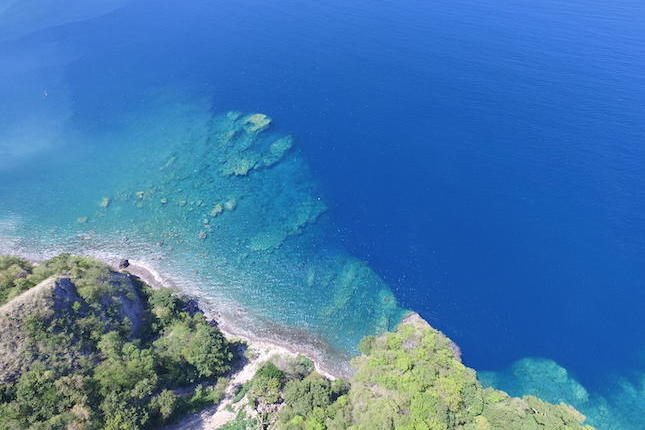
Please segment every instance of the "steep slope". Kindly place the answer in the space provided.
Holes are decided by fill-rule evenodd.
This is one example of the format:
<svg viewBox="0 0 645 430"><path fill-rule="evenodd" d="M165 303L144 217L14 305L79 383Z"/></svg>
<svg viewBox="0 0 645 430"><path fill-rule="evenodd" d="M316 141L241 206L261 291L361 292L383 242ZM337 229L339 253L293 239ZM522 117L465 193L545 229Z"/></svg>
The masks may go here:
<svg viewBox="0 0 645 430"><path fill-rule="evenodd" d="M356 372L348 384L342 381L330 381L314 373L303 372L305 365L276 359L267 363L241 391L237 419L226 426L226 430L252 429L305 430L592 430L583 424L584 416L570 406L549 404L533 396L513 398L498 390L483 387L477 379L475 371L466 367L461 363L458 349L448 338L430 326L415 313L404 320L394 332L387 332L378 337L366 337L361 344L363 354L352 362Z"/></svg>
<svg viewBox="0 0 645 430"><path fill-rule="evenodd" d="M228 371L233 357L231 345L190 301L167 289L153 290L129 274L115 272L100 262L88 258L60 255L35 267L14 258L0 257L0 262L10 262L0 274L5 281L2 285L9 298L0 308L0 429L129 430L155 428L181 415L194 412L217 401L222 389L219 378ZM21 267L20 278L15 278L16 264Z"/></svg>
<svg viewBox="0 0 645 430"><path fill-rule="evenodd" d="M6 383L12 381L24 370L26 370L31 362L31 355L27 353L28 343L27 326L34 314L44 312L53 312L68 309L71 302L77 298L75 287L68 278L60 278L52 277L43 281L36 286L26 291L0 307L0 363L0 383Z"/></svg>

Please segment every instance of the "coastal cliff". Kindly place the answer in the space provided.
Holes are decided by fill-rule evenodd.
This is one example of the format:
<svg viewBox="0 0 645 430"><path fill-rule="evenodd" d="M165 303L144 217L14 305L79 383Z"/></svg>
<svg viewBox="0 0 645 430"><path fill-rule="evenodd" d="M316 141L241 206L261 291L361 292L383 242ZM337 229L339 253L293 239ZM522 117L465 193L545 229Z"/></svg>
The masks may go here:
<svg viewBox="0 0 645 430"><path fill-rule="evenodd" d="M585 417L569 405L547 403L533 396L514 398L501 391L483 387L477 379L475 371L466 367L461 363L458 350L452 341L432 327L417 314L411 314L401 322L395 331L384 333L377 337L366 337L361 343L362 354L351 361L356 373L346 382L337 380L332 381L314 373L299 377L293 369L294 362L269 361L241 391L246 393L236 421L231 422L225 429L264 428L286 430L328 429L377 430L447 430L451 429L470 430L592 430L583 424Z"/></svg>
<svg viewBox="0 0 645 430"><path fill-rule="evenodd" d="M0 429L84 429L127 430L156 428L181 416L193 413L219 401L227 381L223 376L231 369L235 346L195 307L193 302L168 289L152 289L129 274L119 273L102 263L89 258L61 255L36 266L14 257L0 257L0 291L9 300L0 307L0 349Z"/></svg>
<svg viewBox="0 0 645 430"><path fill-rule="evenodd" d="M90 258L61 255L36 266L15 257L0 257L0 323L2 327L0 367L0 429L152 429L171 424L173 429L182 429L375 430L437 430L441 429L482 430L505 429L536 430L590 430L581 414L570 406L549 404L533 396L518 398L480 384L475 371L462 365L457 345L414 313L407 315L394 331L364 338L360 345L361 355L352 360L354 374L346 380L320 374L309 358L287 351L224 337L214 321L208 321L194 301L166 288L151 288L135 276L120 272Z"/></svg>

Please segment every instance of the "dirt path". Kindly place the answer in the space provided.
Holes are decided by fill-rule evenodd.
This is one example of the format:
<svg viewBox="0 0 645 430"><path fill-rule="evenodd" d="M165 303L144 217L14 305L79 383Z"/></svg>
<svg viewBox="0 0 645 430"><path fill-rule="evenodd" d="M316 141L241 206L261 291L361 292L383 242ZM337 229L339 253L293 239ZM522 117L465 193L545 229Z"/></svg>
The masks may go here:
<svg viewBox="0 0 645 430"><path fill-rule="evenodd" d="M232 401L235 396L237 387L247 382L253 377L260 366L272 357L277 355L284 356L296 357L296 354L285 350L283 348L268 344L261 345L249 345L250 354L253 358L249 360L245 359L242 363L230 376L230 380L225 392L224 399L216 406L210 407L195 415L187 417L175 424L163 428L163 430L211 430L219 428L234 419L238 412L229 410L228 405L233 406Z"/></svg>

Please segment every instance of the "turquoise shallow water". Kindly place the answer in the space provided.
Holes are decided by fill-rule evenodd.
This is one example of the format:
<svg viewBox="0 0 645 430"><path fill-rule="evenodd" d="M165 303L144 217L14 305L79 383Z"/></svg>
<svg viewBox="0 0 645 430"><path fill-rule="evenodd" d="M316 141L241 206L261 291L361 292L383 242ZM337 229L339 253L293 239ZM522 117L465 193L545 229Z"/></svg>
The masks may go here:
<svg viewBox="0 0 645 430"><path fill-rule="evenodd" d="M479 377L482 382L507 392L512 395L535 395L548 401L556 403L564 402L571 405L586 414L588 422L600 429L614 430L643 428L642 412L644 407L643 402L643 394L645 390L645 375L637 372L627 375L616 375L600 389L589 390L568 371L553 360L542 358L525 358L515 362L506 369L496 372L480 372Z"/></svg>
<svg viewBox="0 0 645 430"><path fill-rule="evenodd" d="M175 285L202 298L208 309L233 324L239 332L264 337L311 352L330 370L346 375L348 359L355 354L358 341L364 336L393 328L405 313L386 283L364 262L348 253L329 214L323 194L295 140L264 114L216 111L206 99L169 91L152 95L146 102L114 119L99 131L95 129L64 131L65 142L55 142L64 150L31 158L28 168L5 170L0 176L0 253L16 253L40 259L62 252L90 254L113 262L124 256L148 264ZM617 378L602 390L590 391L561 366L549 359L525 358L500 372L481 372L481 381L516 395L533 394L553 402L568 402L587 414L592 424L607 429L640 429L640 412L645 381L638 375ZM93 141L91 148L82 143L89 139Z"/></svg>
<svg viewBox="0 0 645 430"><path fill-rule="evenodd" d="M210 302L213 309L255 331L322 350L327 358L348 357L362 335L393 326L406 307L416 310L461 345L467 365L498 371L484 374L484 380L515 394L531 393L576 404L601 429L641 429L645 405L643 316L645 265L644 125L644 3L590 0L482 3L470 0L423 2L322 1L156 2L144 0L69 1L63 10L49 0L23 0L0 4L0 250L43 255L65 250L142 259ZM249 115L260 112L274 118L268 127L250 131Z"/></svg>
<svg viewBox="0 0 645 430"><path fill-rule="evenodd" d="M383 280L363 262L348 254L335 238L323 197L291 135L280 133L264 113L214 112L208 103L193 99L175 99L172 94L155 95L139 110L127 112L102 132L91 131L92 149L69 140L60 155L32 161L22 180L2 181L0 197L5 203L0 213L5 239L0 252L17 252L28 255L48 255L62 251L88 253L112 260L121 256L144 261L171 277L175 283L207 299L213 310L258 334L268 323L281 325L284 329L268 335L288 336L284 341L327 347L327 358L349 357L362 336L394 328L404 312ZM74 139L80 142L90 138L77 130Z"/></svg>

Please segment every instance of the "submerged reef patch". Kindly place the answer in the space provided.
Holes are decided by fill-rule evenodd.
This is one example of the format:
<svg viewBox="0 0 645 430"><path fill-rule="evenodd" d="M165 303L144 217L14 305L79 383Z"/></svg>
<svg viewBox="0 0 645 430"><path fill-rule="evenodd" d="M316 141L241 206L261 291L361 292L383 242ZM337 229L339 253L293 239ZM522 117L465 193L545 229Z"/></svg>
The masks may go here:
<svg viewBox="0 0 645 430"><path fill-rule="evenodd" d="M252 133L260 131L269 126L271 122L271 118L270 118L264 114L256 113L257 114L252 114L245 118L244 122L246 130Z"/></svg>
<svg viewBox="0 0 645 430"><path fill-rule="evenodd" d="M281 160L293 145L293 138L289 136L280 137L271 142L266 138L262 138L261 134L271 123L271 119L263 114L255 114L241 118L239 114L230 112L224 116L214 119L213 124L216 131L209 139L217 148L214 154L219 166L220 173L225 176L245 176L254 170L272 166Z"/></svg>
<svg viewBox="0 0 645 430"><path fill-rule="evenodd" d="M124 114L105 133L69 133L70 151L26 167L24 177L18 184L0 173L0 253L44 257L66 252L93 255L109 259L124 258L148 262L182 288L187 289L206 300L212 313L243 322L245 331L270 338L278 333L282 342L329 346L327 363L342 361L355 352L359 341L363 336L394 328L404 314L387 284L365 263L351 256L336 240L335 230L318 186L290 134L281 132L266 116L245 115L239 112L215 113L208 103L193 100L171 103L166 99ZM631 417L644 416L645 376L620 381L607 393L598 393L582 386L555 362L529 359L504 372L480 374L482 381L515 395L534 394L551 401L564 401L578 408L601 430L640 428ZM42 174L50 171L65 172L62 176Z"/></svg>
<svg viewBox="0 0 645 430"><path fill-rule="evenodd" d="M60 160L50 160L47 168L64 168L70 174L58 177L46 185L36 176L18 193L0 189L0 197L11 202L10 213L26 217L20 247L51 252L68 251L95 255L109 253L111 249L125 250L128 258L153 261L159 269L181 278L181 282L212 303L215 312L236 314L234 303L257 317L247 321L270 322L310 333L312 337L325 340L338 355L353 354L361 337L395 327L404 313L384 281L366 264L350 256L335 240L335 230L318 186L290 134L281 132L266 114L214 113L208 104L193 102L170 103L166 98L137 112L128 112L104 135L83 136L82 141L92 142L87 159L93 160L92 165L76 164L73 153ZM12 247L4 252L20 252Z"/></svg>
<svg viewBox="0 0 645 430"><path fill-rule="evenodd" d="M498 372L479 372L478 377L483 384L505 391L514 396L533 395L554 403L564 402L573 406L587 416L587 422L600 430L619 430L640 428L643 423L642 418L645 414L645 373L636 374L630 381L624 378L617 378L617 382L610 384L601 392L584 388L568 371L553 360L541 358L525 358L515 362L508 368Z"/></svg>

